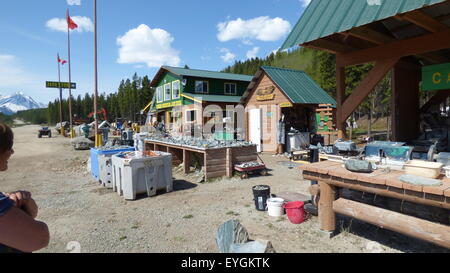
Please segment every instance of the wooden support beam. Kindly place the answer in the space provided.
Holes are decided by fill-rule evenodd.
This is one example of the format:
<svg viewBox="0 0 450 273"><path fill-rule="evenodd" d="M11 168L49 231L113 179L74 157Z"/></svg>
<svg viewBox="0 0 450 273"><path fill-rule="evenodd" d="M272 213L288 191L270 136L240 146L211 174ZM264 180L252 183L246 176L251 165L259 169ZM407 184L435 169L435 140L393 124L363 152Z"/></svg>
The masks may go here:
<svg viewBox="0 0 450 273"><path fill-rule="evenodd" d="M371 48L356 51L348 53L343 53L340 59L340 63L338 65L343 67L367 63L372 61L385 59L398 58L426 53L450 48L450 30L446 30L431 34L390 43Z"/></svg>
<svg viewBox="0 0 450 273"><path fill-rule="evenodd" d="M420 108L420 90L421 70L420 68L414 69L409 68L400 65L396 65L393 70L391 84L392 90L391 103L392 141L405 142L411 141L418 138L420 118L419 112Z"/></svg>
<svg viewBox="0 0 450 273"><path fill-rule="evenodd" d="M450 97L450 90L440 90L426 103L421 107L420 112L423 113L427 111L432 105L436 105L440 104L446 99L449 97Z"/></svg>
<svg viewBox="0 0 450 273"><path fill-rule="evenodd" d="M418 10L414 10L403 15L400 15L401 18L414 24L424 29L433 33L439 32L442 31L447 30L450 28L449 27L436 19L426 14L422 11Z"/></svg>
<svg viewBox="0 0 450 273"><path fill-rule="evenodd" d="M348 34L357 38L371 42L375 44L380 45L392 43L398 41L398 40L394 38L383 33L377 31L365 26L355 28L349 31ZM435 63L442 63L450 61L447 57L438 54L432 53L424 53L416 56Z"/></svg>
<svg viewBox="0 0 450 273"><path fill-rule="evenodd" d="M333 203L335 199L336 194L335 187L329 184L323 182L319 182L320 191L319 210L319 215L320 229L324 231L331 232L335 231L336 227L336 218L335 213L333 210Z"/></svg>
<svg viewBox="0 0 450 273"><path fill-rule="evenodd" d="M345 81L346 77L345 73L345 69L346 68L337 66L336 69L337 92L336 96L337 104L337 109L336 114L337 124L336 124L338 131L338 138L344 138L346 134L346 126L345 119L341 118L343 109L342 107L344 102L345 96L345 92L346 88ZM335 56L339 59L340 55Z"/></svg>
<svg viewBox="0 0 450 273"><path fill-rule="evenodd" d="M377 85L395 65L399 60L399 58L392 58L377 62L375 66L369 73L366 77L347 99L346 99L341 108L341 113L338 117L338 123L347 121L346 120L363 101Z"/></svg>
<svg viewBox="0 0 450 273"><path fill-rule="evenodd" d="M438 224L428 221L387 210L357 202L340 198L333 202L333 209L336 213L361 220L371 224L416 238L444 247L450 248L450 227L448 226Z"/></svg>

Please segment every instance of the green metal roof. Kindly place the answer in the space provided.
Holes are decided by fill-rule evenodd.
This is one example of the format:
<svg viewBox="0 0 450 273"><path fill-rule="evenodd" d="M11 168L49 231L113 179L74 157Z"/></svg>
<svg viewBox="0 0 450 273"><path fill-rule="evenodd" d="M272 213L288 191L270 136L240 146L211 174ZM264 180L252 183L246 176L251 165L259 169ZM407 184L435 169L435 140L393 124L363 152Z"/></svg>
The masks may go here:
<svg viewBox="0 0 450 273"><path fill-rule="evenodd" d="M280 50L283 50L328 36L333 34L342 32L377 21L414 10L446 1L447 0L338 0L313 0L306 9L296 25L282 46ZM378 1L382 5L368 4L375 3Z"/></svg>
<svg viewBox="0 0 450 273"><path fill-rule="evenodd" d="M196 77L201 78L205 78L222 79L226 80L245 81L249 82L252 80L252 76L237 74L225 73L212 71L200 70L180 68L176 67L164 66L162 68L167 70L177 75L184 76Z"/></svg>
<svg viewBox="0 0 450 273"><path fill-rule="evenodd" d="M337 102L303 71L263 66L261 68L289 98L293 103L300 104L332 104L334 108Z"/></svg>
<svg viewBox="0 0 450 273"><path fill-rule="evenodd" d="M200 94L196 94L188 93L185 92L181 94L195 99L200 101L211 102L222 102L239 103L241 99L241 96L236 96L216 95Z"/></svg>

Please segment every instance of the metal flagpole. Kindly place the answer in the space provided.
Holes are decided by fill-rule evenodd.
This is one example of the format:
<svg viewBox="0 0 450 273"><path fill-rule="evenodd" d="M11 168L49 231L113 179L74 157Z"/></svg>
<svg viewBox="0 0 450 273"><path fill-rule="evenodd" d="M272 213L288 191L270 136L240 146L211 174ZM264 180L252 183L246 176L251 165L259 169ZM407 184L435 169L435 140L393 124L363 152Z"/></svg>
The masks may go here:
<svg viewBox="0 0 450 273"><path fill-rule="evenodd" d="M71 83L72 85L71 78L71 63L70 44L70 31L68 17L69 19L69 9L67 9L67 17L66 15L68 34L68 56L69 76L69 106L70 126L70 135L72 139L74 137L73 124L72 110L71 93Z"/></svg>
<svg viewBox="0 0 450 273"><path fill-rule="evenodd" d="M60 124L61 126L60 131L63 136L64 136L63 118L62 113L62 88L61 84L60 67L60 63L59 52L58 54L58 78L59 82L60 100Z"/></svg>
<svg viewBox="0 0 450 273"><path fill-rule="evenodd" d="M97 107L98 85L97 61L97 2L98 1L94 0L94 115L95 123L94 127L95 131L95 143L96 147L98 147L102 146L102 140L99 134L98 129Z"/></svg>

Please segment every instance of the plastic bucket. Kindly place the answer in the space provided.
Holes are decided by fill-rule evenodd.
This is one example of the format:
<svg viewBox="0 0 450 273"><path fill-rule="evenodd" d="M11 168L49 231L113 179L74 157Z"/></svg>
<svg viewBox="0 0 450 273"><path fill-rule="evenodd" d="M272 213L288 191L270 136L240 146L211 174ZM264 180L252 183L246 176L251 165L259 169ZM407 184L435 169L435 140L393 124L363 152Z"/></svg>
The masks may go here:
<svg viewBox="0 0 450 273"><path fill-rule="evenodd" d="M267 199L271 198L270 197L270 187L266 185L259 185L252 188L253 192L256 209L259 211L266 211L267 209Z"/></svg>
<svg viewBox="0 0 450 273"><path fill-rule="evenodd" d="M283 205L285 200L281 198L269 198L267 201L268 212L269 216L278 217L284 215L284 210Z"/></svg>
<svg viewBox="0 0 450 273"><path fill-rule="evenodd" d="M291 223L296 224L300 224L304 222L306 217L306 214L304 208L304 202L300 201L296 201L287 203L283 206L286 210L287 216Z"/></svg>

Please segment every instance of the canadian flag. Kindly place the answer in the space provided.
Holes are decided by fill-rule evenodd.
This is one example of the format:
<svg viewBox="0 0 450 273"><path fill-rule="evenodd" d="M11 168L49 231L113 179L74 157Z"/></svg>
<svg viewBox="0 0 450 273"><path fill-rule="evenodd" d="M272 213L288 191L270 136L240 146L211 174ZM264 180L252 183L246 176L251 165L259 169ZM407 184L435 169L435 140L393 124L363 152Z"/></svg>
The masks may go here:
<svg viewBox="0 0 450 273"><path fill-rule="evenodd" d="M69 15L69 10L67 10L66 19L67 17L67 22L69 29L73 30L77 28L78 28L78 26L72 19Z"/></svg>
<svg viewBox="0 0 450 273"><path fill-rule="evenodd" d="M58 58L58 63L61 63L63 66L66 62L67 64L67 61L62 59L61 60L58 53L57 60Z"/></svg>

